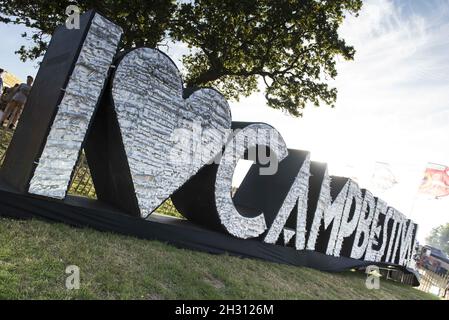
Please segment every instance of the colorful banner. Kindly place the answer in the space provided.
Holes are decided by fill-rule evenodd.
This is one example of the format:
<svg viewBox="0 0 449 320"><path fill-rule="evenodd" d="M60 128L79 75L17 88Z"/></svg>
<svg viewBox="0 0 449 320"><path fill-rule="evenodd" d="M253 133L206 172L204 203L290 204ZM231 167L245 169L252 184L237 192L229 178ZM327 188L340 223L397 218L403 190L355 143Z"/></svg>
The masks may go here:
<svg viewBox="0 0 449 320"><path fill-rule="evenodd" d="M426 169L424 178L420 187L419 192L425 194L431 195L438 199L449 195L449 167L441 165L435 164L429 164Z"/></svg>
<svg viewBox="0 0 449 320"><path fill-rule="evenodd" d="M22 83L24 81L22 81L17 77L11 73L7 72L5 72L3 76L3 79L5 87L13 87L14 85Z"/></svg>

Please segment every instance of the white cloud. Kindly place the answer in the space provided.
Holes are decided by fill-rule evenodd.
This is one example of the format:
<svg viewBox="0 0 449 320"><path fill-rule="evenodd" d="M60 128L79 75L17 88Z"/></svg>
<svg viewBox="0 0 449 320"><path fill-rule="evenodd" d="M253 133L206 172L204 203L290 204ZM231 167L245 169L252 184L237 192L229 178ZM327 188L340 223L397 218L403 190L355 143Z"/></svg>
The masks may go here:
<svg viewBox="0 0 449 320"><path fill-rule="evenodd" d="M397 172L399 183L392 189L380 195L392 205L415 219L422 226L419 235L421 242L431 228L449 220L449 200L427 201L416 195L426 162L437 162L449 165L449 57L447 53L449 49L449 14L447 1L436 1L424 11L417 2L382 1L366 1L359 18L349 17L340 31L349 44L355 45L357 52L354 62L340 61L338 65L339 75L333 84L340 90L336 108L306 108L303 119L294 119L280 112L267 108L262 95L257 94L232 105L234 120L262 121L272 124L281 132L290 147L311 151L313 160L328 162L331 172L337 175L347 175L356 177L362 187L370 188L375 161L389 162Z"/></svg>

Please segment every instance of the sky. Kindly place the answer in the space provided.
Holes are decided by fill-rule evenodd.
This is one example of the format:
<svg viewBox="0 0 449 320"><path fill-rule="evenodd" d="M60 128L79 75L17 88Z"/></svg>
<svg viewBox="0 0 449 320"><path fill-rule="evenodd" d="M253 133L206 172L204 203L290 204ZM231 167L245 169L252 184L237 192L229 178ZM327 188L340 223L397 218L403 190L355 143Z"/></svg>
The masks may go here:
<svg viewBox="0 0 449 320"><path fill-rule="evenodd" d="M418 189L428 162L449 165L449 0L374 0L365 2L359 17L348 16L339 33L358 50L353 61L339 59L337 67L339 75L332 83L339 91L336 107L307 107L302 118L294 118L282 112L267 107L262 93L254 94L237 102L230 102L234 121L262 121L274 126L282 135L290 148L310 151L312 160L328 163L330 174L350 177L356 180L362 188L366 188L419 224L418 239L421 243L433 227L449 222L449 197L437 200L419 194ZM37 71L35 62L22 63L14 53L24 41L19 35L25 31L22 27L0 24L0 67L10 71L23 79L29 74L34 75ZM380 188L376 178L379 167L385 169L394 176L395 183L388 189ZM176 43L164 49L182 69L180 58L187 50L182 44Z"/></svg>

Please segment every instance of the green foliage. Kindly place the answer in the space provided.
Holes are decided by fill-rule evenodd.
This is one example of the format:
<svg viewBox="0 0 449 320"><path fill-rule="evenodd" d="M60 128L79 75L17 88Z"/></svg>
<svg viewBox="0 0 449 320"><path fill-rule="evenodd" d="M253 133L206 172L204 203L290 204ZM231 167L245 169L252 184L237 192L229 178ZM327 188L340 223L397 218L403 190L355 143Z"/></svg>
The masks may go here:
<svg viewBox="0 0 449 320"><path fill-rule="evenodd" d="M336 58L353 59L355 50L339 36L338 29L347 14L358 14L362 4L362 0L239 0L201 0L173 2L169 0L101 0L73 1L83 9L94 8L102 12L124 28L125 33L123 49L139 46L156 46L166 37L182 42L193 50L183 58L186 74L187 85L191 87L215 87L228 98L237 100L242 96L247 96L264 86L266 100L270 107L284 110L295 116L300 116L304 107L310 103L317 106L323 103L333 106L338 92L326 82L337 75ZM29 48L20 48L19 53L24 60L38 58L46 48L48 37L57 25L64 21L67 1L0 0L0 21L24 25L41 30L32 36L36 46Z"/></svg>
<svg viewBox="0 0 449 320"><path fill-rule="evenodd" d="M122 48L130 48L140 46L154 47L163 39L175 6L172 0L84 0L74 1L24 0L0 0L0 22L18 24L37 30L31 35L23 33L23 37L33 40L35 47L27 48L23 46L17 51L23 61L40 57L46 50L50 36L54 31L56 27L65 22L67 17L66 12L67 6L72 4L78 6L84 12L93 8L108 17L123 28L124 34L122 41Z"/></svg>
<svg viewBox="0 0 449 320"><path fill-rule="evenodd" d="M361 6L361 1L292 1L266 0L254 1L248 0L236 1L197 0L192 3L179 4L171 33L172 37L187 44L193 48L200 48L193 54L185 57L184 63L188 72L186 81L190 85L211 85L217 87L228 97L237 98L241 95L246 96L257 90L259 78L264 80L266 87L265 95L269 106L286 110L294 115L300 115L307 102L311 102L318 106L321 101L332 105L336 98L336 89L328 86L322 78L334 78L337 74L335 66L335 57L340 55L347 59L353 59L354 49L338 36L338 28L347 12L357 13Z"/></svg>
<svg viewBox="0 0 449 320"><path fill-rule="evenodd" d="M434 228L426 239L426 242L432 246L438 248L443 251L448 255L449 255L449 223L445 224L435 228Z"/></svg>

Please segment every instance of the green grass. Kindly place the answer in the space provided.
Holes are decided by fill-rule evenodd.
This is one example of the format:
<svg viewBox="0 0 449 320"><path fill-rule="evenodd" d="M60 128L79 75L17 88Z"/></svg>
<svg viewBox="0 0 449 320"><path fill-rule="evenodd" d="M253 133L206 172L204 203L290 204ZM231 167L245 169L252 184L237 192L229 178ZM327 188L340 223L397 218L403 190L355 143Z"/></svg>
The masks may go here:
<svg viewBox="0 0 449 320"><path fill-rule="evenodd" d="M103 233L88 229L79 229L60 224L52 224L36 220L23 221L0 218L0 299L430 299L434 297L407 286L381 279L381 290L368 290L365 286L365 277L362 273L350 272L336 274L320 272L312 269L289 266L249 259L244 259L223 255L212 255L180 249L155 241L149 241L108 233ZM81 273L81 286L79 290L66 290L65 285L65 268L69 265L78 265Z"/></svg>

